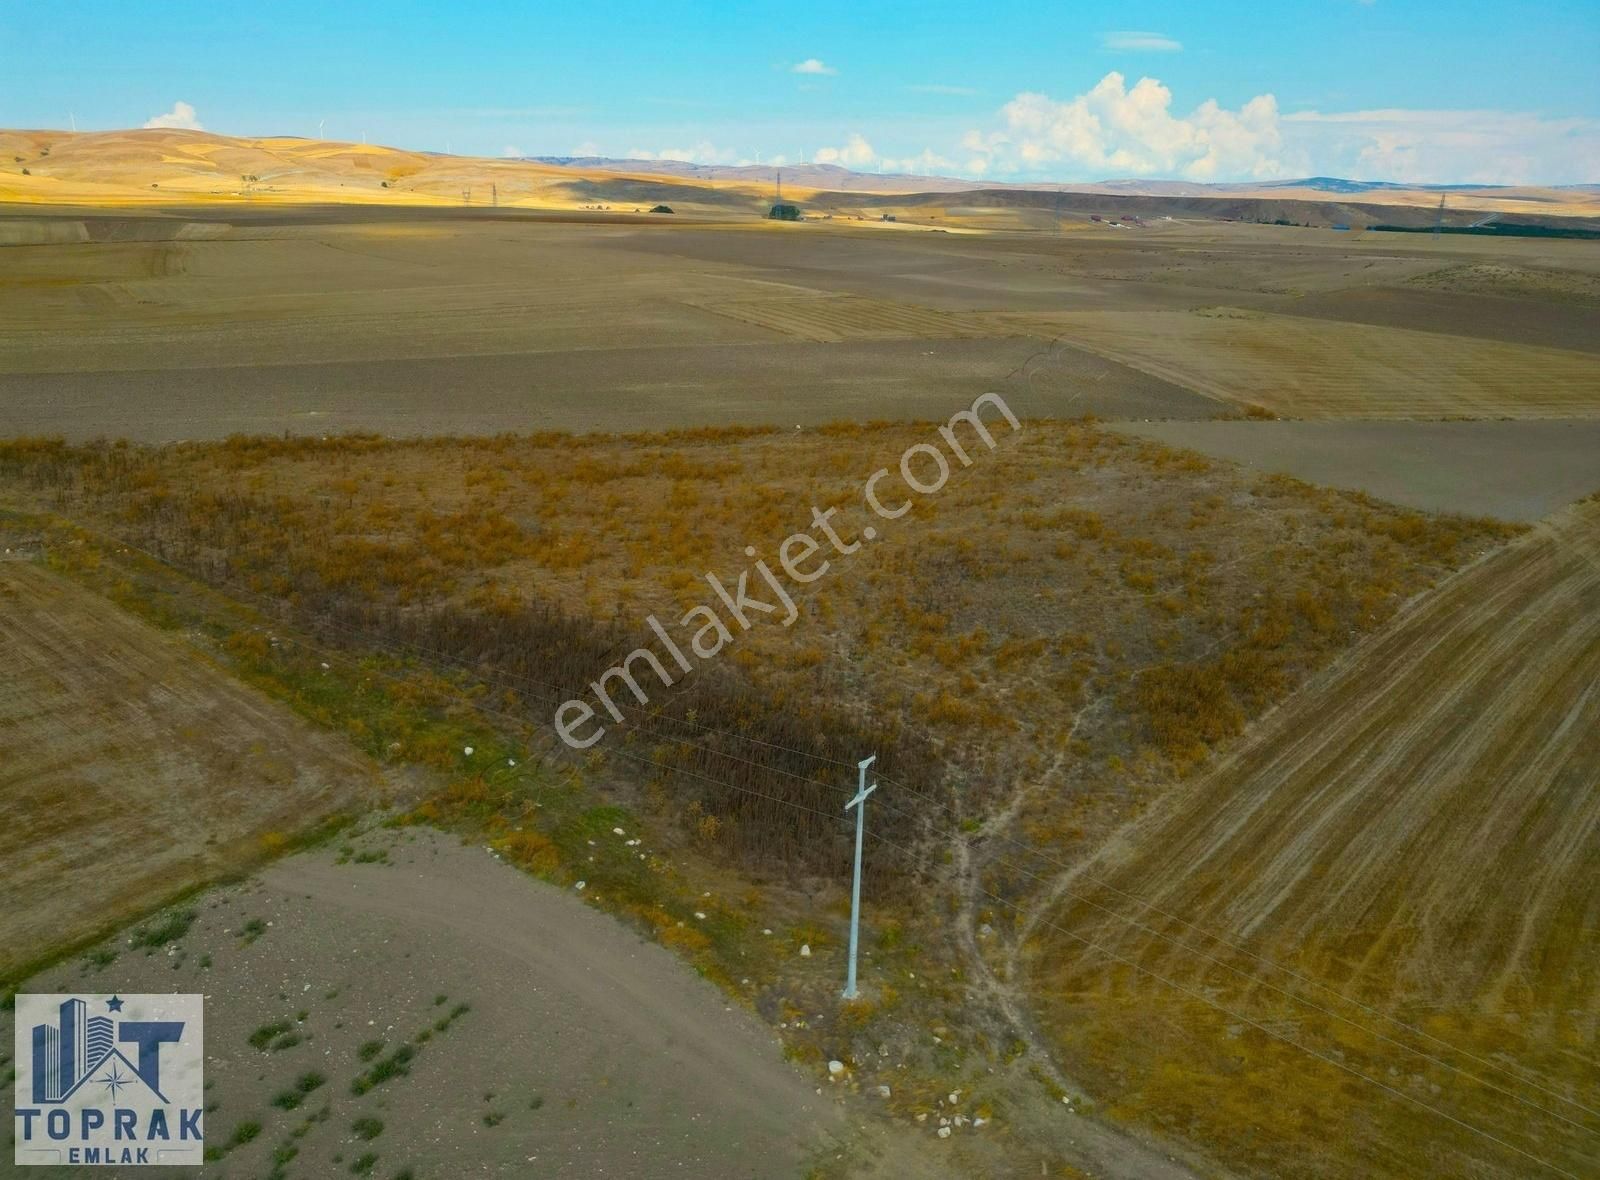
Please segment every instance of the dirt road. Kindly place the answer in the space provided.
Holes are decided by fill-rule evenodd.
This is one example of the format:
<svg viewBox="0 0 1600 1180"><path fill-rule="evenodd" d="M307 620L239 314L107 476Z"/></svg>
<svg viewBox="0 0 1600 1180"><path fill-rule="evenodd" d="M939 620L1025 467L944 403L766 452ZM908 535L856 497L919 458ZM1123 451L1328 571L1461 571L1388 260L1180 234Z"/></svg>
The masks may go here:
<svg viewBox="0 0 1600 1180"><path fill-rule="evenodd" d="M948 1177L940 1141L924 1142L839 1101L818 1066L806 1071L785 1061L775 1034L671 955L583 902L581 894L539 882L480 848L427 828L375 829L352 839L365 861L326 847L283 859L243 884L219 888L193 900L200 917L168 954L127 955L84 976L68 963L30 982L27 988L205 991L209 1146L225 1145L240 1124L258 1129L206 1173L266 1176L281 1159L290 1178L341 1176L370 1151L372 1176L594 1178L709 1177L756 1180L812 1174L834 1177ZM357 1094L354 1079L407 1043L415 1054L401 1070ZM322 1077L298 1106L277 1100L308 1074Z"/></svg>
<svg viewBox="0 0 1600 1180"><path fill-rule="evenodd" d="M1600 419L1563 420L1410 422L1406 421L1165 421L1117 423L1118 430L1239 463L1251 469L1283 473L1314 484L1347 488L1425 511L1457 513L1531 523L1600 488Z"/></svg>

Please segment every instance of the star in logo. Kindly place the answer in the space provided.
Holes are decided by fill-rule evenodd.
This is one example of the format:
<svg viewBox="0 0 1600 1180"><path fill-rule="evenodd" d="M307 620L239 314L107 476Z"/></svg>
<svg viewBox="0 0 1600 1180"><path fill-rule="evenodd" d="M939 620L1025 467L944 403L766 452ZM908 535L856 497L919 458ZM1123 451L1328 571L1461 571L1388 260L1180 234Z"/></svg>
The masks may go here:
<svg viewBox="0 0 1600 1180"><path fill-rule="evenodd" d="M113 1063L106 1074L96 1080L104 1085L111 1095L111 1101L115 1104L120 1088L131 1085L131 1078L121 1074L117 1065Z"/></svg>
<svg viewBox="0 0 1600 1180"><path fill-rule="evenodd" d="M111 999L107 1001L107 1006L110 1011L117 1012L121 1011L124 1002L118 996L114 995Z"/></svg>

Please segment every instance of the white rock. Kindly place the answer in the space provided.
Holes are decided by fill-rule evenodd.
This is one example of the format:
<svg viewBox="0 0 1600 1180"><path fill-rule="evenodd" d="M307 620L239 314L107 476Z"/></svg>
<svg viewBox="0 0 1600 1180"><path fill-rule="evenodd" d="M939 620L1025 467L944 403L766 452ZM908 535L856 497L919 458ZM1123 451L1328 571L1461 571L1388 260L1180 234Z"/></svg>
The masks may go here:
<svg viewBox="0 0 1600 1180"><path fill-rule="evenodd" d="M961 1091L957 1090L950 1093L947 1100L950 1105L958 1104L960 1092Z"/></svg>
<svg viewBox="0 0 1600 1180"><path fill-rule="evenodd" d="M879 1096L883 1098L889 1098L891 1095L891 1088L887 1085L880 1085L876 1088Z"/></svg>
<svg viewBox="0 0 1600 1180"><path fill-rule="evenodd" d="M706 920L707 916L706 913L699 911L695 911L695 917L699 920Z"/></svg>
<svg viewBox="0 0 1600 1180"><path fill-rule="evenodd" d="M801 957L811 957L811 949L808 944L803 944L799 953Z"/></svg>
<svg viewBox="0 0 1600 1180"><path fill-rule="evenodd" d="M466 746L463 750L464 756L472 756L474 752L474 747L470 746Z"/></svg>
<svg viewBox="0 0 1600 1180"><path fill-rule="evenodd" d="M580 891L584 890L586 887L586 881L581 880L574 885L575 890Z"/></svg>
<svg viewBox="0 0 1600 1180"><path fill-rule="evenodd" d="M612 830L615 835L621 836L625 836L625 830L619 827L614 827Z"/></svg>
<svg viewBox="0 0 1600 1180"><path fill-rule="evenodd" d="M843 1073L845 1068L844 1064L838 1060L830 1060L827 1067L830 1075L837 1076Z"/></svg>
<svg viewBox="0 0 1600 1180"><path fill-rule="evenodd" d="M948 1138L951 1133L951 1129L946 1126L944 1127L940 1127L937 1133L938 1137L943 1138Z"/></svg>

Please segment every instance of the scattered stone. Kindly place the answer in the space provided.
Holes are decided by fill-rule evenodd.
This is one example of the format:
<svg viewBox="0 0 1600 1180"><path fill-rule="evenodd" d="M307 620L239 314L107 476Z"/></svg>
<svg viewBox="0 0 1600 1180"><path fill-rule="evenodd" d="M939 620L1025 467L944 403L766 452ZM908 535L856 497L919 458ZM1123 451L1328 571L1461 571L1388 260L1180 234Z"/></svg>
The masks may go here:
<svg viewBox="0 0 1600 1180"><path fill-rule="evenodd" d="M943 1138L948 1138L951 1133L951 1129L947 1126L939 1128L937 1132L938 1137Z"/></svg>
<svg viewBox="0 0 1600 1180"><path fill-rule="evenodd" d="M876 1091L879 1096L886 1099L891 1096L891 1088L887 1085L880 1085L876 1087Z"/></svg>
<svg viewBox="0 0 1600 1180"><path fill-rule="evenodd" d="M830 1075L837 1076L843 1073L845 1068L844 1064L840 1061L835 1059L828 1062L828 1070Z"/></svg>
<svg viewBox="0 0 1600 1180"><path fill-rule="evenodd" d="M799 953L801 957L811 957L811 949L808 944L803 944Z"/></svg>

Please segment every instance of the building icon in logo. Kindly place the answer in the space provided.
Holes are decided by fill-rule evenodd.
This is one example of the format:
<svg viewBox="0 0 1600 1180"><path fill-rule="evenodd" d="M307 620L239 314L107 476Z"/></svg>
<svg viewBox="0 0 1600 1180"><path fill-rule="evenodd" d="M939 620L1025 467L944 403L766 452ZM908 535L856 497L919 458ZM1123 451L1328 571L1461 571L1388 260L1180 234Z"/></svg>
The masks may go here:
<svg viewBox="0 0 1600 1180"><path fill-rule="evenodd" d="M114 1101L123 1087L142 1083L161 1103L167 1101L160 1088L160 1045L181 1040L184 1021L114 1021L107 1015L88 1016L86 1002L72 997L60 1003L58 1021L32 1026L32 1099L37 1104L55 1104L67 1101L103 1067L106 1071L104 1081ZM128 1059L118 1042L137 1045L137 1063ZM123 1002L114 996L107 1007L119 1012Z"/></svg>

